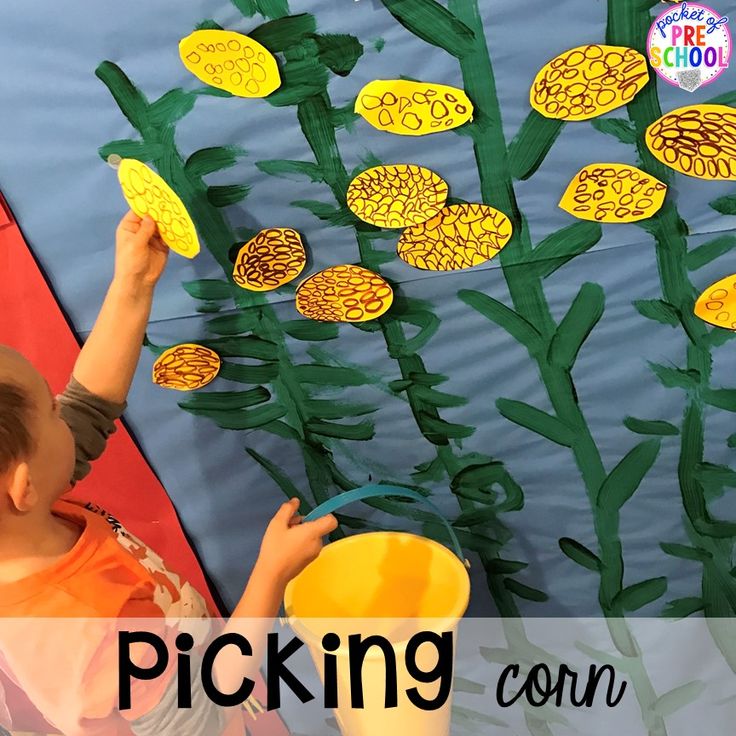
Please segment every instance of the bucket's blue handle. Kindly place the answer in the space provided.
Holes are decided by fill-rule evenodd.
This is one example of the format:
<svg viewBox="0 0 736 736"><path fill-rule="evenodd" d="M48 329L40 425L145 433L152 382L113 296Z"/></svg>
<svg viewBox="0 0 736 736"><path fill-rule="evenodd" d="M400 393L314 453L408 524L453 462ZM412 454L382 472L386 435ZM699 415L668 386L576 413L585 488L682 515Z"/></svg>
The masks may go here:
<svg viewBox="0 0 736 736"><path fill-rule="evenodd" d="M422 503L438 517L447 530L453 550L460 560L465 564L465 559L457 536L449 523L440 510L424 496L414 490L399 486L371 484L347 491L329 499L314 509L303 520L307 522L315 520L354 502L371 498L380 498L388 496L399 496L409 498Z"/></svg>

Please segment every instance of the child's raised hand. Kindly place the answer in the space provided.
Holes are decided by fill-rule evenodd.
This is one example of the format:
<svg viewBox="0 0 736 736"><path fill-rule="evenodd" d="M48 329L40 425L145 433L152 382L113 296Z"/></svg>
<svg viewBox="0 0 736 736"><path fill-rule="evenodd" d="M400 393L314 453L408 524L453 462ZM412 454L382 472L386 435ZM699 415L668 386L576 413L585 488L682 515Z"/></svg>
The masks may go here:
<svg viewBox="0 0 736 736"><path fill-rule="evenodd" d="M130 210L123 218L117 227L116 238L115 278L136 286L143 285L151 288L157 283L165 267L168 257L169 249L163 242L158 232L156 223L149 217L141 218Z"/></svg>
<svg viewBox="0 0 736 736"><path fill-rule="evenodd" d="M322 548L322 538L335 529L338 524L334 515L328 515L314 521L302 523L296 515L299 505L299 499L293 499L282 505L269 524L262 541L258 564L262 569L267 570L268 574L285 585L318 556Z"/></svg>

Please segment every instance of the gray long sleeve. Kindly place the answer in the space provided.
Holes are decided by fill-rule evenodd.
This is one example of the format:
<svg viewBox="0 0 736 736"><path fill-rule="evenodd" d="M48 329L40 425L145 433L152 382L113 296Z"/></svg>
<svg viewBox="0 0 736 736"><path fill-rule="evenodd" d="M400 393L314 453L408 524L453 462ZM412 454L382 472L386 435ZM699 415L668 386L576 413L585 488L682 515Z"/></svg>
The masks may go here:
<svg viewBox="0 0 736 736"><path fill-rule="evenodd" d="M90 463L103 453L110 435L115 432L115 421L122 415L127 403L113 403L93 394L72 377L64 392L59 397L61 408L61 416L70 428L74 437L76 450L76 461L72 481L75 482L85 477L90 472Z"/></svg>

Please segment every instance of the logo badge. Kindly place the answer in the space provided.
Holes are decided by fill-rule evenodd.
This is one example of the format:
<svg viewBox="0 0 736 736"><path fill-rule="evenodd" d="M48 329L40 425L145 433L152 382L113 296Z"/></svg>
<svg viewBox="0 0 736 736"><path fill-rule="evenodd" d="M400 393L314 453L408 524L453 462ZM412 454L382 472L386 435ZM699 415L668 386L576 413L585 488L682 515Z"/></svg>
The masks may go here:
<svg viewBox="0 0 736 736"><path fill-rule="evenodd" d="M728 25L728 18L703 5L687 2L683 2L669 8L657 17L650 30L647 43L649 62L658 75L669 83L690 92L714 81L729 65L732 41Z"/></svg>

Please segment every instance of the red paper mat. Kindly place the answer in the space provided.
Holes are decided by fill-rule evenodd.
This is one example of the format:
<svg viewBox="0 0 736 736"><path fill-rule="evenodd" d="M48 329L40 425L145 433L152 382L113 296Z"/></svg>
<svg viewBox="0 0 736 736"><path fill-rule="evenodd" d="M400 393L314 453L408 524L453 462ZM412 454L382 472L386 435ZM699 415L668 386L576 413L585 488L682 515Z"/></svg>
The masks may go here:
<svg viewBox="0 0 736 736"><path fill-rule="evenodd" d="M188 542L168 495L125 427L118 423L118 431L111 437L104 455L93 464L93 472L75 488L73 496L93 500L120 519L125 526L166 560L171 569L182 575L204 595L213 611L217 610L200 565ZM67 382L79 351L79 344L73 331L25 241L9 207L0 192L0 342L16 349L29 359L46 378L54 391L62 391ZM254 736L279 736L289 734L277 713L262 713L248 728ZM260 682L254 694L265 702L264 684ZM43 730L30 724L24 724L24 730Z"/></svg>

